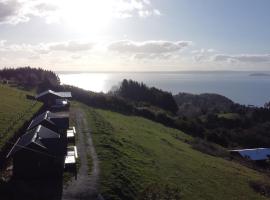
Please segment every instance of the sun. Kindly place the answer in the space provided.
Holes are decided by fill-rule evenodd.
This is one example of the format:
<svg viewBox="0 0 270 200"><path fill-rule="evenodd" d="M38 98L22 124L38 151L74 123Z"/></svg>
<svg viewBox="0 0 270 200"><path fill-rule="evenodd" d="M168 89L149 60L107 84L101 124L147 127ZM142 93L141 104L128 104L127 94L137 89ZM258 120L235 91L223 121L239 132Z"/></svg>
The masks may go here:
<svg viewBox="0 0 270 200"><path fill-rule="evenodd" d="M108 0L64 0L66 1L62 1L60 8L60 15L63 22L64 23L72 28L80 30L88 30L92 32L98 32L98 31L107 27L111 21L113 17L113 6L112 1Z"/></svg>

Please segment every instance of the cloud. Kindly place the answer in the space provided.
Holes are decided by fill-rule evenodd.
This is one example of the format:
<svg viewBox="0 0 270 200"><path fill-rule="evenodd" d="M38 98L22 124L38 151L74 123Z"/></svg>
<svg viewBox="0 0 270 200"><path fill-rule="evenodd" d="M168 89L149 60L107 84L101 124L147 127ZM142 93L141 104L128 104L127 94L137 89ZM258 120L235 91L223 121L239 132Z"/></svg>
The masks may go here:
<svg viewBox="0 0 270 200"><path fill-rule="evenodd" d="M23 3L19 2L16 0L0 0L0 24L6 23L15 24L19 22L26 21L29 19L28 16L27 16L22 13Z"/></svg>
<svg viewBox="0 0 270 200"><path fill-rule="evenodd" d="M60 22L69 20L72 15L78 17L78 12L82 16L88 17L94 15L90 13L95 13L99 17L103 15L112 18L127 18L136 16L141 17L158 16L162 14L158 9L153 6L150 0L76 0L72 0L68 1L64 0L0 0L0 24L16 24L29 21L33 17L39 17L44 18L47 23Z"/></svg>
<svg viewBox="0 0 270 200"><path fill-rule="evenodd" d="M261 63L270 62L270 54L250 54L234 55L218 54L213 56L212 60L218 62L235 62L252 63Z"/></svg>
<svg viewBox="0 0 270 200"><path fill-rule="evenodd" d="M154 40L150 41L136 42L129 40L120 40L122 41L117 41L113 42L108 45L108 50L114 52L131 55L133 58L138 59L166 59L173 56L173 54L178 52L191 45L193 43L190 41L175 41L177 42L169 41L163 41L159 40L155 41Z"/></svg>
<svg viewBox="0 0 270 200"><path fill-rule="evenodd" d="M50 50L61 51L77 52L78 51L86 51L92 49L94 45L94 43L88 42L69 41L69 42L60 43L50 44L49 47Z"/></svg>
<svg viewBox="0 0 270 200"><path fill-rule="evenodd" d="M218 52L214 49L210 48L211 49L207 49L201 48L203 49L199 49L191 51L191 53L193 56L193 61L198 62L203 62L211 60L209 58L214 54L212 53L216 53Z"/></svg>
<svg viewBox="0 0 270 200"><path fill-rule="evenodd" d="M116 41L111 43L108 47L109 50L121 53L125 53L152 54L159 54L175 52L179 51L186 47L191 45L193 43L190 41L178 41L174 42L170 41L152 41L136 42L128 40L123 40L121 41Z"/></svg>

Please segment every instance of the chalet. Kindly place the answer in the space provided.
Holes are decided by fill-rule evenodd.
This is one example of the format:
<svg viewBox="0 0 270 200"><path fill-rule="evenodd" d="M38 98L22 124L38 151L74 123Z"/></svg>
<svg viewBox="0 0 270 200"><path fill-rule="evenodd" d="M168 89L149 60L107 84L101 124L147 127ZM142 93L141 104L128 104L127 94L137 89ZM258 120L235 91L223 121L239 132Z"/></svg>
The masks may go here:
<svg viewBox="0 0 270 200"><path fill-rule="evenodd" d="M56 132L59 132L58 127L50 118L49 116L51 112L49 111L47 111L43 113L34 118L31 122L27 129L28 130L30 130L34 128L39 125L45 126L45 127L50 129Z"/></svg>
<svg viewBox="0 0 270 200"><path fill-rule="evenodd" d="M53 113L49 111L47 111L43 113L34 118L31 122L28 128L28 130L29 130L41 124L46 127L53 130L60 132L58 133L65 132L69 127L69 114L67 113Z"/></svg>
<svg viewBox="0 0 270 200"><path fill-rule="evenodd" d="M270 157L270 148L256 148L252 149L246 149L234 150L230 150L231 155L237 156L242 158L254 161L264 161L269 159Z"/></svg>
<svg viewBox="0 0 270 200"><path fill-rule="evenodd" d="M43 102L46 106L54 108L64 108L69 107L69 103L68 99L69 99L72 97L71 92L56 92L51 90L47 90L39 94L35 97L36 99L37 100Z"/></svg>
<svg viewBox="0 0 270 200"><path fill-rule="evenodd" d="M63 145L63 150L64 152L67 145L67 133L66 135L67 130L69 127L69 114L67 113L53 113L49 111L47 111L43 113L34 118L31 122L27 130L30 130L40 125L41 125L51 130L60 134L60 138L61 142Z"/></svg>
<svg viewBox="0 0 270 200"><path fill-rule="evenodd" d="M7 156L13 158L13 173L15 177L20 178L38 178L51 177L57 175L61 175L64 165L64 160L65 156L63 151L59 134L39 124L38 126L28 131L17 140L13 147L10 151Z"/></svg>

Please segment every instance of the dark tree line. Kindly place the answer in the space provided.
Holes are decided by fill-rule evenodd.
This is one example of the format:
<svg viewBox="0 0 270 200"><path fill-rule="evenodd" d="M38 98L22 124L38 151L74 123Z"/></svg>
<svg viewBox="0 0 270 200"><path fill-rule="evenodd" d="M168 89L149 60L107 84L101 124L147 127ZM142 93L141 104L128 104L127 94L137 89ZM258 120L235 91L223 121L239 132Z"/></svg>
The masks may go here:
<svg viewBox="0 0 270 200"><path fill-rule="evenodd" d="M161 108L167 111L169 111L173 113L177 113L178 107L171 93L152 87L151 88L147 87L144 83L140 83L132 80L128 80L124 79L121 84L119 88L119 89L114 92L115 94L124 98L127 99L137 102L144 102Z"/></svg>
<svg viewBox="0 0 270 200"><path fill-rule="evenodd" d="M35 87L39 89L40 91L56 86L60 84L60 80L58 76L52 71L46 70L39 68L21 67L23 68L5 68L1 70L0 71L0 80L5 81L6 81L17 84L20 86L30 89Z"/></svg>

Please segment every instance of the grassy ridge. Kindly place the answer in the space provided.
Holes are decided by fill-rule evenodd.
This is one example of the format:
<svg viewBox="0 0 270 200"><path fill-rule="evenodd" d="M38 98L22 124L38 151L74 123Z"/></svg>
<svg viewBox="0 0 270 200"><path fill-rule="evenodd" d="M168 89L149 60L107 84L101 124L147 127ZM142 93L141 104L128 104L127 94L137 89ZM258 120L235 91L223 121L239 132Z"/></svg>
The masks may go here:
<svg viewBox="0 0 270 200"><path fill-rule="evenodd" d="M102 193L106 199L138 199L139 194L150 185L172 185L175 187L180 188L182 199L266 199L254 191L249 185L250 181L266 181L265 177L257 172L235 163L201 153L193 149L185 141L193 139L180 131L173 129L167 128L157 123L138 117L126 116L108 111L93 109L85 106L89 122L91 126L98 156L101 162L101 189Z"/></svg>
<svg viewBox="0 0 270 200"><path fill-rule="evenodd" d="M41 103L35 103L34 105L34 101L26 99L26 92L0 84L0 149L1 149L8 139L13 136L14 132L18 129L23 125L25 121L30 120L34 113L36 113L41 106ZM9 127L10 125L10 129L6 129Z"/></svg>

